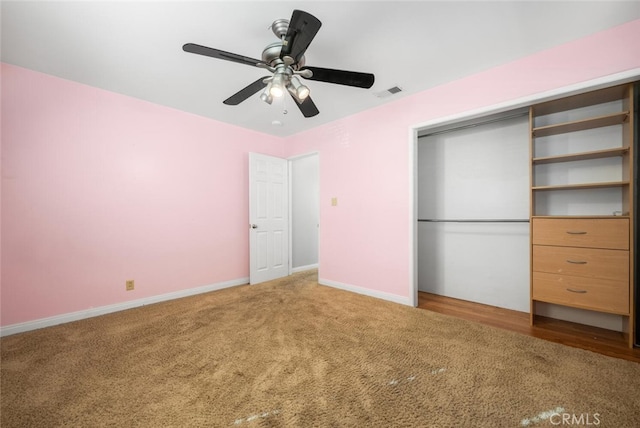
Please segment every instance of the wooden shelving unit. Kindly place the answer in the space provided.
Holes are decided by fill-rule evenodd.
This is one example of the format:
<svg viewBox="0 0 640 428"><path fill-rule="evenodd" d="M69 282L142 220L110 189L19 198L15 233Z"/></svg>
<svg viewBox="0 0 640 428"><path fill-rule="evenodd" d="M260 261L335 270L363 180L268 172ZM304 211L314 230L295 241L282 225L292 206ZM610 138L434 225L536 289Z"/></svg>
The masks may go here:
<svg viewBox="0 0 640 428"><path fill-rule="evenodd" d="M592 183L572 184L556 185L536 186L532 186L532 191L557 190L574 190L587 189L608 188L612 188L628 186L631 183L628 181L621 181L617 182L602 182Z"/></svg>
<svg viewBox="0 0 640 428"><path fill-rule="evenodd" d="M624 123L629 118L629 111L625 111L623 112L615 113L586 119L538 127L532 128L532 135L537 138L547 136L571 132L576 132L591 129L615 125Z"/></svg>
<svg viewBox="0 0 640 428"><path fill-rule="evenodd" d="M633 284L635 280L633 214L633 130L634 124L633 84L626 84L538 104L530 107L531 253L531 325L535 323L537 302L572 307L622 316L628 346L633 347L635 321ZM621 179L589 182L573 177L572 172L578 170L582 177L593 165L584 162L617 157L621 160L606 162L608 178L616 167ZM537 143L543 138L553 147L555 139L561 138L568 153L536 156ZM584 134L578 132L620 126L610 133L616 140L603 141L599 148L601 135L608 135L609 131L602 132L583 146ZM541 165L559 164L553 170L569 183L558 182L558 178ZM604 192L604 202L592 201L589 191ZM553 191L554 199L538 205L538 199ZM601 212L603 204L609 204L610 216ZM573 205L580 205L583 211L572 214ZM584 211L591 203L594 212ZM567 214L559 216L554 210ZM572 195L570 200L561 195ZM560 203L560 208L549 206Z"/></svg>
<svg viewBox="0 0 640 428"><path fill-rule="evenodd" d="M586 160L598 159L628 155L629 151L629 147L621 147L619 148L607 149L562 155L542 157L534 157L532 161L534 165L539 165L543 164L567 162Z"/></svg>

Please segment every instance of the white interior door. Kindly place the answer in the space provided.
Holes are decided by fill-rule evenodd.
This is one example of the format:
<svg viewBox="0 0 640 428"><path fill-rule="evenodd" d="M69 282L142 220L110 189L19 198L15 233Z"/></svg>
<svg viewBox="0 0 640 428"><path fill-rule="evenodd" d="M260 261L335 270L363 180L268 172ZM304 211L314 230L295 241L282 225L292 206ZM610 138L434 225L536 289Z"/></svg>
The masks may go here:
<svg viewBox="0 0 640 428"><path fill-rule="evenodd" d="M250 285L286 276L289 274L289 264L288 178L288 163L285 159L254 153L249 153L249 187L250 199L249 203L250 235Z"/></svg>

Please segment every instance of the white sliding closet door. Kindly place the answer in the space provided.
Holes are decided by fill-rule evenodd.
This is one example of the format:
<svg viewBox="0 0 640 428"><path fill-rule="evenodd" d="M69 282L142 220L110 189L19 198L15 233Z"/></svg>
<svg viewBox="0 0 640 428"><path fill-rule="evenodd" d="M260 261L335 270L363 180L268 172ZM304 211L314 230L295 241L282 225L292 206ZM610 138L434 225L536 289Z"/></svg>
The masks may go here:
<svg viewBox="0 0 640 428"><path fill-rule="evenodd" d="M528 116L511 114L498 120L494 118L488 122L441 131L418 138L418 288L422 291L522 311L529 311L529 161Z"/></svg>

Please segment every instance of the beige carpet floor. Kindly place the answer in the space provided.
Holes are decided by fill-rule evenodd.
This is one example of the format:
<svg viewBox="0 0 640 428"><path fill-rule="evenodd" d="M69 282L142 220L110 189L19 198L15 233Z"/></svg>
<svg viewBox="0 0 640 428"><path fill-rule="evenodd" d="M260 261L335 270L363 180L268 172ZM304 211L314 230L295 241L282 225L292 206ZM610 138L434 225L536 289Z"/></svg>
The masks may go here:
<svg viewBox="0 0 640 428"><path fill-rule="evenodd" d="M1 343L1 427L487 427L595 426L620 428L640 426L640 365L433 313L318 285L314 272L306 272L279 281L218 291L2 338Z"/></svg>

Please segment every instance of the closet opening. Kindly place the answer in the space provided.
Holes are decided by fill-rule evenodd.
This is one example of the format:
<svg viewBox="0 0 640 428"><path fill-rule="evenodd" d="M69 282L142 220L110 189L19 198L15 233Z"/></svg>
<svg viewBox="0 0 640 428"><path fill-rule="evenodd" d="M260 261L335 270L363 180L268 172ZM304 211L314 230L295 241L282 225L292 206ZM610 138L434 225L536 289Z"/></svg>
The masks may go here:
<svg viewBox="0 0 640 428"><path fill-rule="evenodd" d="M419 291L525 312L529 311L529 123L528 109L524 108L428 129L419 133L417 139L417 186L417 282Z"/></svg>

